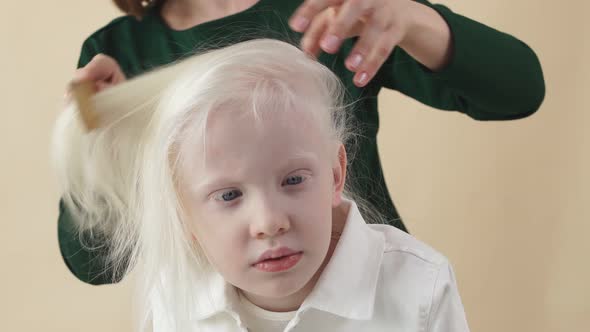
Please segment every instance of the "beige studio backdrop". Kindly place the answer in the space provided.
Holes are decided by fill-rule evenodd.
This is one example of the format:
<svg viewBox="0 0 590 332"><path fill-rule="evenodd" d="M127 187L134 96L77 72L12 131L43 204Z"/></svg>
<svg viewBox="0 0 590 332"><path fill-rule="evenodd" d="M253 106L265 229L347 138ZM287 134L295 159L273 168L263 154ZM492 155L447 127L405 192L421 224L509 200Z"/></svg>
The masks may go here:
<svg viewBox="0 0 590 332"><path fill-rule="evenodd" d="M590 68L588 64L590 31L587 1L511 0L442 0L455 11L514 35L528 43L537 53L543 66L547 89L546 99L540 110L530 118L506 122L478 122L456 113L432 110L395 92L384 91L380 97L381 125L379 144L388 184L395 202L413 235L427 242L448 256L454 265L470 326L476 332L517 332L590 331L590 134ZM1 167L0 205L0 256L2 264L0 276L0 331L56 331L115 332L131 330L131 280L112 286L93 287L79 282L66 268L59 253L56 231L58 193L48 160L50 131L60 105L66 82L71 78L83 39L119 14L108 0L5 1L0 22L2 117L0 124Z"/></svg>

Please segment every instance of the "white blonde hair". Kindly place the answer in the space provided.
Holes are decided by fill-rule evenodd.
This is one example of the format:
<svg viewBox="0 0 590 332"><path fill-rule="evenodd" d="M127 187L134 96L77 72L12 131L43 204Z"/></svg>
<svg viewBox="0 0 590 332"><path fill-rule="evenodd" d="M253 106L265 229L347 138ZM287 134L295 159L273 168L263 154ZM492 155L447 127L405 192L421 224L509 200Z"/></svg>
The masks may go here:
<svg viewBox="0 0 590 332"><path fill-rule="evenodd" d="M69 105L57 120L53 140L53 157L64 202L74 218L79 234L103 239L108 250L107 260L117 275L124 275L133 267L141 270L139 303L144 305L139 326L142 331L155 310L162 310L171 315L169 323L175 332L188 330L190 313L197 310L191 291L210 267L183 220L183 212L176 182L181 180L179 169L184 154L178 148L184 140L200 134L204 140L205 124L210 113L224 106L238 106L241 111L260 116L260 112L275 111L294 107L309 112L333 140L350 145L352 136L350 113L345 105L345 90L338 78L328 69L290 44L276 40L258 39L203 53L147 74L97 94L94 99L96 110L103 118L110 120L94 131L86 133L74 104Z"/></svg>

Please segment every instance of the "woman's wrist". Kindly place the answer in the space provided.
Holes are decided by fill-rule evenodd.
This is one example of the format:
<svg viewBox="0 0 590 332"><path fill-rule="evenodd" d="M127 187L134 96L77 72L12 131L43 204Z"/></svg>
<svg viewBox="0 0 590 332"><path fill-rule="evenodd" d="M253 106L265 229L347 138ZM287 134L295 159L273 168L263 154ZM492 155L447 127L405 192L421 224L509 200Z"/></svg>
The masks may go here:
<svg viewBox="0 0 590 332"><path fill-rule="evenodd" d="M414 1L410 1L411 3L408 8L409 21L407 33L402 41L397 45L400 47L416 60L428 68L433 71L439 71L445 67L449 62L451 58L453 48L451 31L449 26L440 14L432 8Z"/></svg>

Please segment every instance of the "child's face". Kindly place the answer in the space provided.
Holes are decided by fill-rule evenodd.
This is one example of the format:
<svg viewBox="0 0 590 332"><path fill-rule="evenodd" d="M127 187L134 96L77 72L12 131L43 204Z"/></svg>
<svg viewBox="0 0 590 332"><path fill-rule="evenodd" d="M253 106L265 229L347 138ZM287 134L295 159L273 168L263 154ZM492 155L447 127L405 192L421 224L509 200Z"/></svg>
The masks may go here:
<svg viewBox="0 0 590 332"><path fill-rule="evenodd" d="M230 283L251 295L271 299L279 299L313 287L312 277L319 269L326 255L331 238L332 208L340 203L346 159L343 147L329 142L326 135L312 122L310 115L299 112L279 112L268 114L257 120L250 114L245 115L230 111L221 110L212 114L208 122L205 148L198 144L182 148L189 159L183 171L185 175L182 188L183 202L190 217L191 228L212 265ZM282 258L272 261L265 261L262 255L269 252Z"/></svg>

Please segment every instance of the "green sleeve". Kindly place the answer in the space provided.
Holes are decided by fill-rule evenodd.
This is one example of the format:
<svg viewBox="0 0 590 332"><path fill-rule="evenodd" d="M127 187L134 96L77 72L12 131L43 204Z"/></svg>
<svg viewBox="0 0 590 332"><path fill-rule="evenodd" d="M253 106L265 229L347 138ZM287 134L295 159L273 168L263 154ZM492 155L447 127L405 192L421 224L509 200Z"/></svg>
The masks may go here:
<svg viewBox="0 0 590 332"><path fill-rule="evenodd" d="M59 204L58 231L58 238L61 255L70 271L81 281L94 285L107 284L117 282L121 278L114 278L112 269L107 266L105 258L107 253L105 246L106 241L93 240L83 233L81 234L77 231L73 217L62 200Z"/></svg>
<svg viewBox="0 0 590 332"><path fill-rule="evenodd" d="M98 54L103 52L102 48L100 47L100 43L97 36L93 35L84 41L80 54L77 66L77 68L83 67L91 61L94 56Z"/></svg>
<svg viewBox="0 0 590 332"><path fill-rule="evenodd" d="M112 283L117 281L112 272L105 264L106 251L104 247L104 241L91 240L90 237L81 234L77 231L73 217L64 202L60 200L59 205L58 230L58 240L61 253L63 259L69 269L77 278L86 283L96 285ZM79 68L85 66L96 54L101 53L98 43L95 39L89 38L83 44L77 67Z"/></svg>
<svg viewBox="0 0 590 332"><path fill-rule="evenodd" d="M453 53L449 64L440 71L433 72L415 60L401 48L397 47L375 77L376 83L387 88L394 89L425 104L438 109L459 111L476 120L507 120L523 118L532 114L540 107L545 95L545 85L542 70L538 59L533 50L520 40L453 12L443 5L433 5L426 1L419 2L435 9L445 20L450 28L453 40Z"/></svg>

